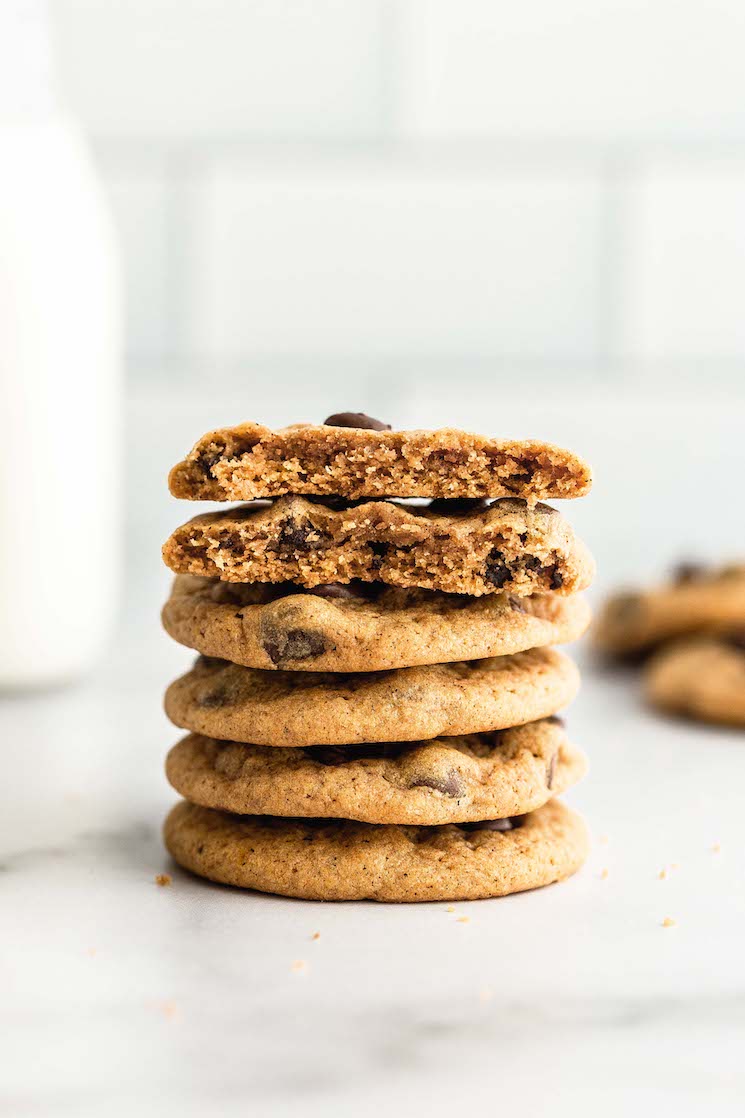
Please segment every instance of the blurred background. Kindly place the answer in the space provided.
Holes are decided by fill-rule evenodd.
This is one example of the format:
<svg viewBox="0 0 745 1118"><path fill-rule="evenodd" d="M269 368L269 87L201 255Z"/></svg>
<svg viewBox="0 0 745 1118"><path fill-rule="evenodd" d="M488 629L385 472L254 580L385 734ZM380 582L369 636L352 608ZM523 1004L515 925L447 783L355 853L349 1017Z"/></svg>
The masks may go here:
<svg viewBox="0 0 745 1118"><path fill-rule="evenodd" d="M458 424L503 436L543 436L590 457L598 476L593 497L565 510L598 554L601 587L649 575L681 557L729 556L742 549L739 484L745 412L745 8L739 0L525 0L105 0L5 0L5 51L17 67L31 59L29 89L48 85L47 112L65 116L85 136L106 219L113 218L123 287L123 335L124 511L126 615L151 626L167 582L157 554L163 537L196 509L176 505L166 493L165 471L209 427L250 418L269 423L319 420L336 409L364 409L398 426ZM75 251L66 253L67 281L82 297L80 336L110 312L90 302ZM57 372L77 400L75 342L56 353ZM77 214L60 214L74 246ZM19 86L7 80L10 104ZM99 426L90 411L85 431Z"/></svg>

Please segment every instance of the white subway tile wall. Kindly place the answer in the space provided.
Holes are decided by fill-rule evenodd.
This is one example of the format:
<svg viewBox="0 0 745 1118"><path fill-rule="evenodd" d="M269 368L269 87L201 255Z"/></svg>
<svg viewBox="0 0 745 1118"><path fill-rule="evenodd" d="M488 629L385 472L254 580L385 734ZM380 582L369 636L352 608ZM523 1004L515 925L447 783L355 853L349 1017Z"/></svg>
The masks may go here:
<svg viewBox="0 0 745 1118"><path fill-rule="evenodd" d="M229 0L52 0L61 88L92 137L120 228L127 276L129 353L133 376L237 377L274 363L283 386L314 368L332 376L397 379L402 368L423 379L453 369L477 382L511 368L556 382L707 376L740 387L745 379L745 321L740 306L745 277L745 8L741 0L524 0Z"/></svg>

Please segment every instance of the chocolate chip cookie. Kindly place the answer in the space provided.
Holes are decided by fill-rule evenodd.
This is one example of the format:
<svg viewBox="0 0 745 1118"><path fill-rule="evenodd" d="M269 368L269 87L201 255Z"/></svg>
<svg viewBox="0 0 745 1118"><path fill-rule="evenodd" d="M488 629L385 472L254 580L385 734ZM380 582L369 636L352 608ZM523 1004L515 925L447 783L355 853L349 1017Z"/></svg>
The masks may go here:
<svg viewBox="0 0 745 1118"><path fill-rule="evenodd" d="M668 582L648 591L618 594L608 601L598 619L594 634L596 646L604 652L616 656L638 656L671 639L693 634L723 634L745 629L745 565L736 565L715 569L684 563Z"/></svg>
<svg viewBox="0 0 745 1118"><path fill-rule="evenodd" d="M263 816L237 816L181 801L171 810L164 827L165 846L182 867L219 883L314 900L372 900L398 902L481 899L509 894L557 882L573 874L587 857L588 837L581 818L555 799L534 812L510 820L435 827L380 825L342 820L302 820Z"/></svg>
<svg viewBox="0 0 745 1118"><path fill-rule="evenodd" d="M437 825L521 815L537 808L578 781L587 767L583 754L571 744L559 719L547 719L515 728L478 735L448 737L419 742L297 748L277 748L222 741L193 734L181 740L169 753L165 769L171 785L190 802L234 813L302 817L335 817L374 823Z"/></svg>
<svg viewBox="0 0 745 1118"><path fill-rule="evenodd" d="M644 684L648 700L655 706L665 711L713 723L745 727L745 628L740 634L729 637L698 637L672 644L658 650L646 666Z"/></svg>
<svg viewBox="0 0 745 1118"><path fill-rule="evenodd" d="M555 713L573 699L579 687L579 674L572 660L553 648L539 648L503 657L358 674L264 671L201 657L190 671L172 683L165 694L166 715L178 726L213 738L273 746L297 747L375 742L416 741L435 737L477 733L523 724Z"/></svg>
<svg viewBox="0 0 745 1118"><path fill-rule="evenodd" d="M323 425L299 424L275 430L251 422L211 431L200 439L186 458L172 469L168 482L173 496L190 500L241 501L292 494L329 495L351 498L414 497L470 498L520 496L530 500L579 497L590 491L591 475L587 464L570 452L538 440L516 441L492 439L454 429L393 431L387 425L358 413L342 413L329 417Z"/></svg>
<svg viewBox="0 0 745 1118"><path fill-rule="evenodd" d="M477 511L441 512L439 506L422 508L390 502L367 502L341 510L291 495L268 504L262 502L198 516L176 530L162 549L166 564L174 571L235 582L292 582L307 587L358 580L477 596L507 591L520 596L549 590L568 595L587 587L595 568L590 554L558 512L542 503L531 509L522 500L503 499Z"/></svg>
<svg viewBox="0 0 745 1118"><path fill-rule="evenodd" d="M579 638L588 626L590 610L581 596L563 597L550 593L522 597L501 593L476 598L415 589L405 590L374 583L330 584L307 592L293 584L233 583L187 575L178 575L162 614L163 626L174 639L206 655L251 667L300 671L363 672L508 654L549 644L565 643Z"/></svg>

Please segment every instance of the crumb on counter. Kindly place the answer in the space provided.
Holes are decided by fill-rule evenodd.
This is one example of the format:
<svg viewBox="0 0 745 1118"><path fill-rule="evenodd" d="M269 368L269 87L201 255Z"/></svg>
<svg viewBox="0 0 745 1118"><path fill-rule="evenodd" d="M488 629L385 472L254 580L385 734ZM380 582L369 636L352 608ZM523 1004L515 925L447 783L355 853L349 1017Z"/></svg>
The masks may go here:
<svg viewBox="0 0 745 1118"><path fill-rule="evenodd" d="M449 913L453 913L455 912L455 908L453 905L449 905L446 910Z"/></svg>
<svg viewBox="0 0 745 1118"><path fill-rule="evenodd" d="M608 845L610 840L608 834L604 834L600 836L598 840L601 845Z"/></svg>
<svg viewBox="0 0 745 1118"><path fill-rule="evenodd" d="M160 873L155 876L155 882L158 886L162 887L166 887L172 885L172 878L170 874L166 873Z"/></svg>
<svg viewBox="0 0 745 1118"><path fill-rule="evenodd" d="M659 871L657 876L659 880L663 880L667 878L668 874L668 869L664 867Z"/></svg>
<svg viewBox="0 0 745 1118"><path fill-rule="evenodd" d="M718 840L712 845L711 849L713 853L721 853L721 844Z"/></svg>
<svg viewBox="0 0 745 1118"><path fill-rule="evenodd" d="M601 880L607 880L610 872L608 868L604 867L601 871L600 876Z"/></svg>
<svg viewBox="0 0 745 1118"><path fill-rule="evenodd" d="M303 973L307 971L307 962L304 960L294 960L290 968L293 973Z"/></svg>
<svg viewBox="0 0 745 1118"><path fill-rule="evenodd" d="M456 922L460 923L465 924L469 923L471 918L468 916L460 916L462 917L458 917Z"/></svg>
<svg viewBox="0 0 745 1118"><path fill-rule="evenodd" d="M316 941L320 939L320 933L321 932L317 931L312 935L311 940Z"/></svg>
<svg viewBox="0 0 745 1118"><path fill-rule="evenodd" d="M670 917L665 917L661 923L662 928L668 928L676 926L676 921Z"/></svg>

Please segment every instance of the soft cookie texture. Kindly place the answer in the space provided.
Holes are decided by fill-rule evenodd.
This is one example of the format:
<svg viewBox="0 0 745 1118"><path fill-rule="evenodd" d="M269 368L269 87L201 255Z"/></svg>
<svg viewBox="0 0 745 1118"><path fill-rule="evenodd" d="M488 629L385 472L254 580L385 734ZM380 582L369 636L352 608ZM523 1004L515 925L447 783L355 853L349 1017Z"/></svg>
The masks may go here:
<svg viewBox="0 0 745 1118"><path fill-rule="evenodd" d="M566 450L536 440L514 441L492 439L454 429L395 431L360 414L344 413L321 425L299 424L276 430L251 422L211 431L200 439L186 458L174 467L168 480L172 495L192 500L243 500L297 494L358 498L405 497L467 498L519 496L530 500L584 496L591 487L591 473L586 463Z"/></svg>
<svg viewBox="0 0 745 1118"><path fill-rule="evenodd" d="M435 737L477 733L521 724L554 714L573 699L579 687L579 674L572 660L553 648L539 648L504 657L355 674L268 672L201 657L190 671L172 683L165 694L166 715L178 726L213 738L274 746L301 747L319 745L422 740Z"/></svg>
<svg viewBox="0 0 745 1118"><path fill-rule="evenodd" d="M563 597L550 592L523 597L502 593L476 598L415 589L404 590L377 583L322 586L306 592L293 584L228 583L196 576L178 575L162 614L163 626L175 640L205 655L268 670L360 672L503 655L549 644L565 643L579 638L589 624L590 608L581 596Z"/></svg>
<svg viewBox="0 0 745 1118"><path fill-rule="evenodd" d="M550 884L568 877L581 866L588 852L588 837L581 818L555 799L538 810L493 830L489 823L429 827L368 824L343 820L326 821L231 815L182 801L171 810L164 827L165 844L176 862L192 872L224 884L313 900L369 900L401 902L478 899L505 895Z"/></svg>
<svg viewBox="0 0 745 1118"><path fill-rule="evenodd" d="M671 639L694 634L716 635L745 629L745 565L734 565L716 570L687 564L681 566L670 581L648 591L621 593L608 600L598 619L594 633L595 643L600 650L611 655L632 657L646 652Z"/></svg>
<svg viewBox="0 0 745 1118"><path fill-rule="evenodd" d="M706 637L694 638L667 646L655 653L645 670L645 690L649 701L655 706L667 712L714 723L745 727L745 633L731 641Z"/></svg>
<svg viewBox="0 0 745 1118"><path fill-rule="evenodd" d="M502 731L417 742L350 746L316 746L305 749L276 748L223 741L192 734L173 747L167 758L166 773L174 789L193 803L234 813L300 817L338 817L373 823L432 825L494 819L526 814L563 792L583 776L587 765L582 753L570 743L559 720L549 719Z"/></svg>
<svg viewBox="0 0 745 1118"><path fill-rule="evenodd" d="M588 586L595 570L591 555L558 512L542 504L530 509L524 501L505 499L475 510L470 506L459 512L451 506L418 507L387 501L368 502L340 509L293 496L197 516L174 532L163 548L164 561L174 572L213 577L232 582L291 582L307 587L358 580L477 596L505 591L521 596L550 590L567 596Z"/></svg>

